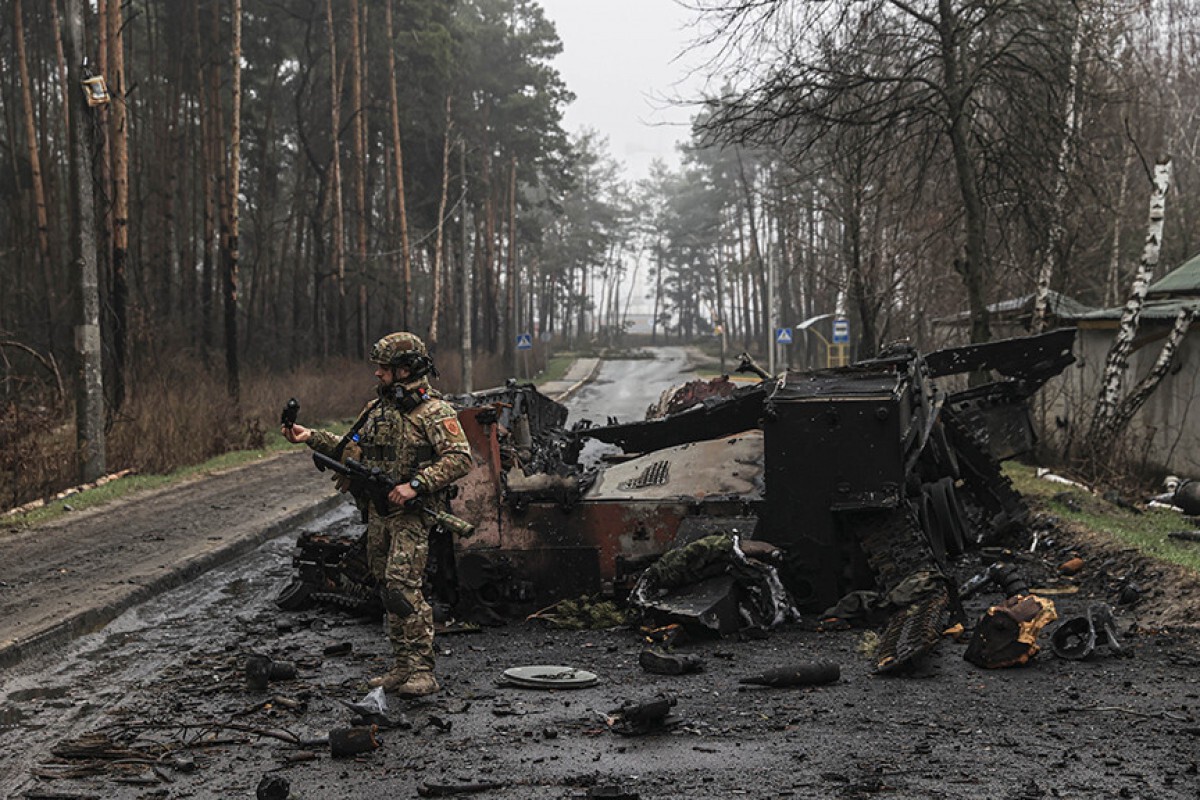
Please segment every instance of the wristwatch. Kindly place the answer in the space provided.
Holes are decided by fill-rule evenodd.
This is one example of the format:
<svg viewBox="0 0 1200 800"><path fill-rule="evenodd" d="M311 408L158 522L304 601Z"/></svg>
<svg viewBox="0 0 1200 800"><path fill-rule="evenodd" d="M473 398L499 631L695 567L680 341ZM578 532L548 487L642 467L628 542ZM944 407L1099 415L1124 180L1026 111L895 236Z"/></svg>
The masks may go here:
<svg viewBox="0 0 1200 800"><path fill-rule="evenodd" d="M409 481L410 487L418 494L424 493L426 486L425 482L420 477L415 477Z"/></svg>

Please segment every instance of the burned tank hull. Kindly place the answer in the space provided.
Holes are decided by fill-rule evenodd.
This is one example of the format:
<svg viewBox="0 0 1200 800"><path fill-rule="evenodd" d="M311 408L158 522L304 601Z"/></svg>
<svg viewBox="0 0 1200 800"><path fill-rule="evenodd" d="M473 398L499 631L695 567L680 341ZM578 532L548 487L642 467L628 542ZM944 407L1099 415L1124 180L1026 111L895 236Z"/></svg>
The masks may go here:
<svg viewBox="0 0 1200 800"><path fill-rule="evenodd" d="M1023 525L1028 511L1001 473L997 461L1033 446L1026 399L1070 362L1074 331L923 354L902 346L872 360L837 369L789 373L718 394L694 392L699 402L686 410L642 422L565 430L566 411L530 386L512 385L458 399L459 417L472 449L476 468L460 482L452 511L477 525L475 537L445 545L439 571L442 595L463 618L497 618L533 610L563 598L600 593L624 595L640 571L665 552L718 530L777 545L786 555L779 572L800 607L819 612L855 588L891 590L915 573L937 573L957 551ZM1000 380L952 394L939 388L942 377L988 369ZM585 468L577 459L588 439L611 444L622 450L597 468Z"/></svg>

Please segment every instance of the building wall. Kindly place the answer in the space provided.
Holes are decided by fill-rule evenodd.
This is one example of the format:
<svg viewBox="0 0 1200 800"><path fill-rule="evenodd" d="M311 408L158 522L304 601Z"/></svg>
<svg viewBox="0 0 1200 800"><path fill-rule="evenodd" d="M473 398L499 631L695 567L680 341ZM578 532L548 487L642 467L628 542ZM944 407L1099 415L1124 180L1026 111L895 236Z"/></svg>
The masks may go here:
<svg viewBox="0 0 1200 800"><path fill-rule="evenodd" d="M1200 477L1200 338L1191 335L1181 344L1176 363L1176 373L1167 375L1157 390L1135 416L1121 445L1124 452L1149 466L1187 477ZM1034 407L1041 412L1042 441L1058 455L1062 454L1069 441L1084 434L1093 411L1108 350L1115 334L1114 329L1079 329L1075 353L1079 361L1047 384L1034 400ZM1157 339L1130 355L1130 368L1124 390L1124 395L1151 369L1159 354L1163 339Z"/></svg>

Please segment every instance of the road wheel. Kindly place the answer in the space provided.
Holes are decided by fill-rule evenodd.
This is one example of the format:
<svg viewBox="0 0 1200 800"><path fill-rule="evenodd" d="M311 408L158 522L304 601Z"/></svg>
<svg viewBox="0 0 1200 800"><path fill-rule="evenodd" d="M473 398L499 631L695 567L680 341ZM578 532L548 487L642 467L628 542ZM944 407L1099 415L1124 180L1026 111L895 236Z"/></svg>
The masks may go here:
<svg viewBox="0 0 1200 800"><path fill-rule="evenodd" d="M928 485L932 509L942 529L947 554L951 557L957 557L965 551L965 523L952 480L947 476L934 483Z"/></svg>
<svg viewBox="0 0 1200 800"><path fill-rule="evenodd" d="M938 565L945 565L947 550L947 533L941 517L937 512L935 499L936 485L928 484L922 488L918 509L918 516L934 559Z"/></svg>

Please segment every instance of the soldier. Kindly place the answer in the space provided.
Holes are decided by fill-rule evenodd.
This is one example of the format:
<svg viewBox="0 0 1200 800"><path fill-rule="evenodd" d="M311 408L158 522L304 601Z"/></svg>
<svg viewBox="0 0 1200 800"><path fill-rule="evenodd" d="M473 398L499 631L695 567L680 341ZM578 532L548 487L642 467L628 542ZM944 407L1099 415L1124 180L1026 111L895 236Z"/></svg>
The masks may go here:
<svg viewBox="0 0 1200 800"><path fill-rule="evenodd" d="M422 341L412 333L397 332L380 339L372 349L370 360L375 363L379 397L368 404L345 437L296 425L281 431L290 442L302 443L332 458L341 459L348 444L355 441L366 466L377 467L398 482L388 498L394 508L382 516L371 503L367 512L367 544L370 569L381 587L395 663L387 673L368 682L410 698L430 694L440 689L433 673L433 614L422 592L430 526L426 516L404 508L405 502L422 495L434 507L449 510L448 486L471 470L472 462L469 447L453 408L429 387L428 375L438 375Z"/></svg>

